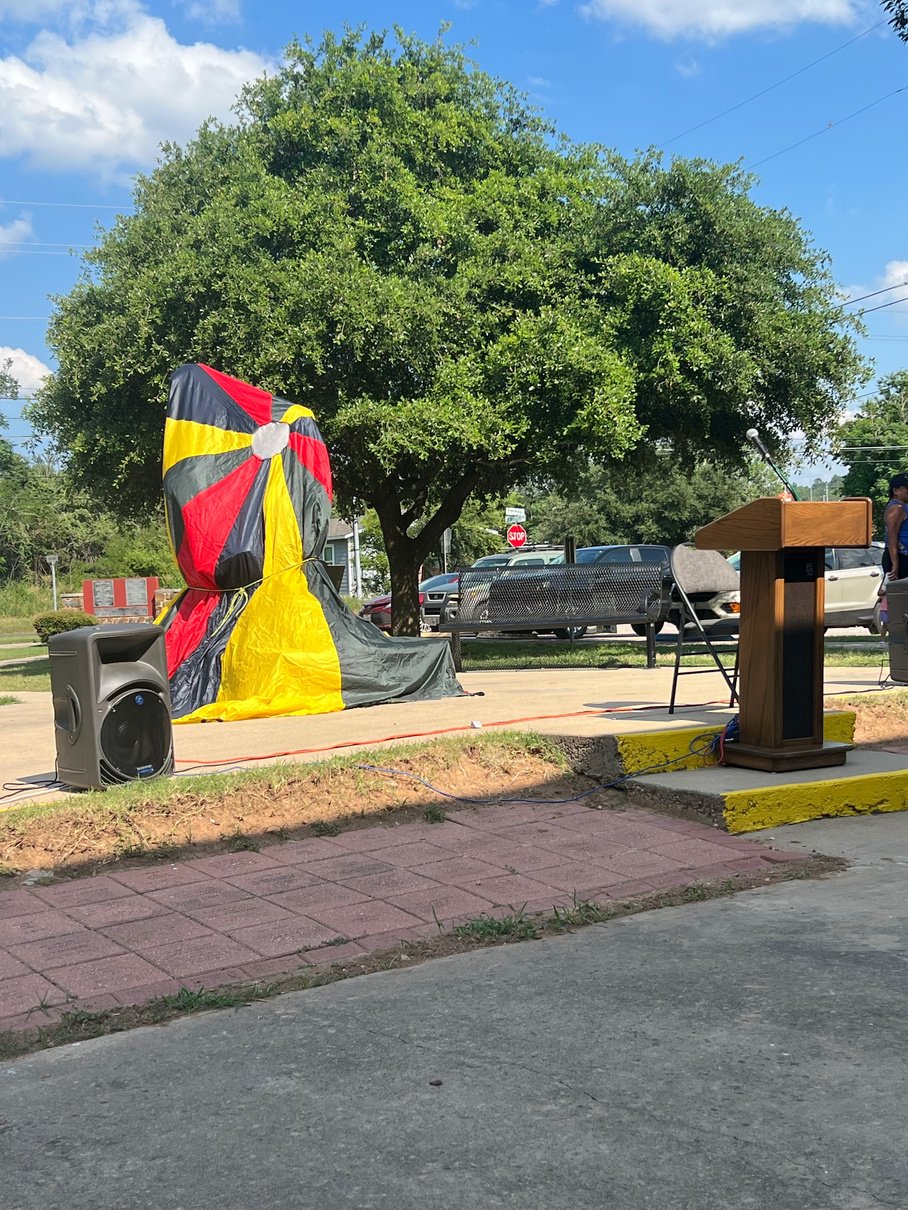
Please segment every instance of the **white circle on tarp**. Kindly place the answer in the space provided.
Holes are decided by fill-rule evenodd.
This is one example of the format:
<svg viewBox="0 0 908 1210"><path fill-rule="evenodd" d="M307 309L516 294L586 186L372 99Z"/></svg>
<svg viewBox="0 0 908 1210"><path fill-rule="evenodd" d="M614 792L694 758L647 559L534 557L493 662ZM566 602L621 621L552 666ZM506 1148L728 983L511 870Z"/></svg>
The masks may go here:
<svg viewBox="0 0 908 1210"><path fill-rule="evenodd" d="M282 452L289 444L290 426L281 422L272 422L258 428L253 435L252 442L252 453L261 460L267 460Z"/></svg>

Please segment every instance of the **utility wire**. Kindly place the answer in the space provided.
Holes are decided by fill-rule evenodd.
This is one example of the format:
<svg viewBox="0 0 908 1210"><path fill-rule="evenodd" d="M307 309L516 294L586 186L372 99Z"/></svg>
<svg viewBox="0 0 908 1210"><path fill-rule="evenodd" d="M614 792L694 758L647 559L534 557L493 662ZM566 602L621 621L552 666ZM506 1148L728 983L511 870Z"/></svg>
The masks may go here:
<svg viewBox="0 0 908 1210"><path fill-rule="evenodd" d="M845 123L894 96L905 91L907 86L903 86L880 97L840 119L828 123L822 128L748 166L750 169L754 169L788 152L797 148L832 129Z"/></svg>
<svg viewBox="0 0 908 1210"><path fill-rule="evenodd" d="M734 112L804 73L867 36L886 23L884 19L837 47L783 78L739 102L683 131L662 143L659 147L664 148L694 132Z"/></svg>
<svg viewBox="0 0 908 1210"><path fill-rule="evenodd" d="M67 252L61 252L26 249L15 247L10 247L0 243L0 256L3 255L4 249L8 249L9 255L34 255L57 256L69 256L73 253ZM67 247L77 247L79 246L65 245Z"/></svg>
<svg viewBox="0 0 908 1210"><path fill-rule="evenodd" d="M105 209L122 210L123 207L110 204L45 201L20 201L0 198L0 205L19 206L36 206L64 208Z"/></svg>
<svg viewBox="0 0 908 1210"><path fill-rule="evenodd" d="M849 306L854 303L866 300L902 287L908 286L908 280L847 300L842 306Z"/></svg>
<svg viewBox="0 0 908 1210"><path fill-rule="evenodd" d="M862 315L875 312L879 310L888 308L908 301L908 295L870 308L862 308L856 313Z"/></svg>
<svg viewBox="0 0 908 1210"><path fill-rule="evenodd" d="M9 249L27 247L79 248L92 248L96 245L42 241L11 240L0 242L0 251Z"/></svg>

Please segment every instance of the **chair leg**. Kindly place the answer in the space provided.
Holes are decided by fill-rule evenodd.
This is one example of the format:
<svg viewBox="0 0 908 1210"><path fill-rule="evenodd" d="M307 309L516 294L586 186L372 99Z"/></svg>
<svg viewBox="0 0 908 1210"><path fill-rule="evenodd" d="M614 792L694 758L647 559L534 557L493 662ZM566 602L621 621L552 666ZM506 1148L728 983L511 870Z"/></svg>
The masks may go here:
<svg viewBox="0 0 908 1210"><path fill-rule="evenodd" d="M669 709L670 716L674 713L678 680L680 673L681 658L683 643L683 635L685 620L684 612L682 608L678 621L678 635L675 647L675 655L673 675Z"/></svg>

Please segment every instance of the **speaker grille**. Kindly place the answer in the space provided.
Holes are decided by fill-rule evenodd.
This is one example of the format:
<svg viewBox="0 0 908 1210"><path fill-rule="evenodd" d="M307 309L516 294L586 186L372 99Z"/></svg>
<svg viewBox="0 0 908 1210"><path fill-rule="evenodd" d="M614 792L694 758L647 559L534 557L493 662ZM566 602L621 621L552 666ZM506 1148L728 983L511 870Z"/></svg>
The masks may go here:
<svg viewBox="0 0 908 1210"><path fill-rule="evenodd" d="M171 733L169 711L161 696L151 690L133 688L115 699L103 720L100 731L101 777L105 783L112 784L154 777L171 771Z"/></svg>

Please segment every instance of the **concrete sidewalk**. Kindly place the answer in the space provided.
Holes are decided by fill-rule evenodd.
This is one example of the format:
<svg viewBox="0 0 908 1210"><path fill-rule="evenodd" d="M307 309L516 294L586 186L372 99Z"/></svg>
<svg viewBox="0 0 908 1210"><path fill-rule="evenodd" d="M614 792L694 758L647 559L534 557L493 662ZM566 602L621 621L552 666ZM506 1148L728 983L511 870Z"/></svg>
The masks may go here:
<svg viewBox="0 0 908 1210"><path fill-rule="evenodd" d="M473 723L579 737L630 734L636 731L696 725L716 726L728 717L726 686L718 673L681 680L678 712L672 717L667 712L672 676L671 668L572 669L468 672L458 678L471 696L377 706L324 715L251 720L227 724L203 723L175 726L174 741L178 771L203 762L213 770L237 761L247 766L274 760L316 760L365 745L383 745L403 739L469 731ZM54 777L55 742L49 693L16 693L22 704L0 712L3 742L0 751L0 784L32 779L37 786ZM879 672L872 668L827 668L826 695L853 693L877 687ZM27 797L36 801L58 797L58 792L36 790Z"/></svg>
<svg viewBox="0 0 908 1210"><path fill-rule="evenodd" d="M6 1210L246 1210L260 1205L288 1210L871 1210L908 1205L908 1160L905 1148L905 957L908 946L908 814L805 824L775 836L853 860L845 874L817 881L792 881L721 899L638 915L536 943L499 947L277 997L273 1000L57 1048L0 1065L0 1158Z"/></svg>
<svg viewBox="0 0 908 1210"><path fill-rule="evenodd" d="M694 824L635 809L619 812L570 803L507 805L450 811L446 822L370 826L334 836L273 844L265 849L127 869L41 887L0 891L0 1029L38 1028L75 1009L92 1011L142 1003L184 988L215 987L273 977L305 966L357 957L409 940L437 935L438 928L487 914L506 914L512 910L547 911L577 899L613 900L771 869L772 865L801 858Z"/></svg>

